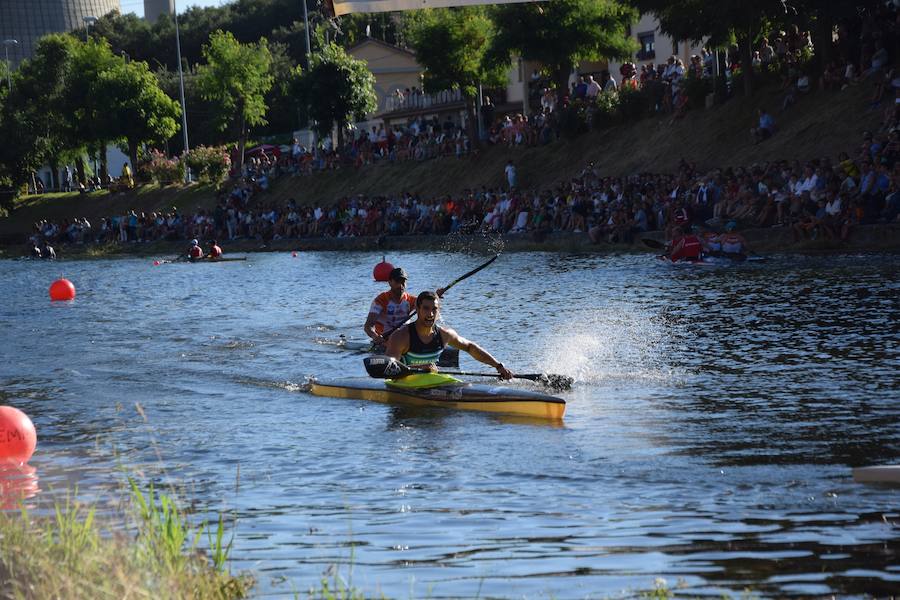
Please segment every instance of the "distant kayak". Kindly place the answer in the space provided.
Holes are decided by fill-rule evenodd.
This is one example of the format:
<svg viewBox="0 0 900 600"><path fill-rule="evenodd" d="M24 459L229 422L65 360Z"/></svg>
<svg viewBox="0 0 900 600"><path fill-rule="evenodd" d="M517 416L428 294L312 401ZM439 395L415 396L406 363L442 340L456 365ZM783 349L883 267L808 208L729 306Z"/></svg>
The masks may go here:
<svg viewBox="0 0 900 600"><path fill-rule="evenodd" d="M745 263L765 261L765 257L761 256L753 256L741 255L729 256L725 255L719 256L705 256L697 260L685 260L671 261L667 255L657 255L656 258L659 263L675 267L696 267L727 266L736 265Z"/></svg>
<svg viewBox="0 0 900 600"><path fill-rule="evenodd" d="M489 385L463 382L450 376L438 373L413 375L396 380L384 380L368 378L348 378L328 380L313 380L310 385L310 392L318 396L367 400L379 402L490 412L553 420L562 420L567 405L563 399L536 391L519 389L502 385Z"/></svg>

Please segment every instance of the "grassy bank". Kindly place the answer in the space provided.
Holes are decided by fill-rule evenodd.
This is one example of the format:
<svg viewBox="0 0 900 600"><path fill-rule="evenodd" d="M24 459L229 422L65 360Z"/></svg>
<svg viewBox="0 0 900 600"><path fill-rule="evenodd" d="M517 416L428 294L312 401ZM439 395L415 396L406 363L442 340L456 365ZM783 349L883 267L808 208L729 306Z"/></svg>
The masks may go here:
<svg viewBox="0 0 900 600"><path fill-rule="evenodd" d="M26 511L0 513L0 598L42 599L47 598L83 599L160 598L230 599L247 597L253 583L252 577L230 574L227 567L229 548L223 519L212 526L191 527L173 498L150 489L144 492L132 481L130 491L120 519L106 523L96 518L94 509L69 500L57 507L52 517L34 517ZM201 551L200 542L207 542L208 551Z"/></svg>
<svg viewBox="0 0 900 600"><path fill-rule="evenodd" d="M429 198L458 193L466 189L502 185L504 177L503 169L508 159L515 160L522 187L545 188L575 176L590 160L596 162L605 174L624 175L640 172L675 172L681 159L695 163L701 172L714 167L750 165L776 159L805 160L824 157L835 158L841 150L854 154L864 130L878 130L885 104L872 111L868 102L872 91L869 85L860 85L838 92L811 92L786 111L779 110L783 92L772 87L761 90L751 98L737 97L711 109L690 111L683 119L673 122L669 115L652 116L539 147L487 147L475 156L459 159L448 157L421 162L370 165L359 169L348 168L299 178L284 177L273 182L271 189L255 198L258 204L281 203L292 197L302 204L329 204L340 197L358 194L391 194L408 190ZM38 219L61 220L83 215L96 224L100 218L130 210L149 212L177 207L184 213L215 205L215 190L209 186L145 186L127 193L51 194L21 198L8 217L0 218L0 241L27 233ZM748 130L756 124L755 110L761 105L772 109L779 130L771 139L754 146Z"/></svg>

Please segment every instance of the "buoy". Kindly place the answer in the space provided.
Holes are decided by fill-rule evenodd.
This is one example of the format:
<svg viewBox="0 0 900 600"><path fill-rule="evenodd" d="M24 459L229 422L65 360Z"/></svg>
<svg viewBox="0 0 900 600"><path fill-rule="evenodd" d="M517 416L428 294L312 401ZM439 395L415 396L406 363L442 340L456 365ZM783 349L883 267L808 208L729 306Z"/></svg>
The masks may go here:
<svg viewBox="0 0 900 600"><path fill-rule="evenodd" d="M389 281L391 271L394 269L393 265L385 260L384 256L382 262L376 264L373 270L373 276L375 281L381 282L385 282Z"/></svg>
<svg viewBox="0 0 900 600"><path fill-rule="evenodd" d="M0 463L22 464L27 462L31 457L36 447L36 433L34 425L25 413L11 406L0 406Z"/></svg>
<svg viewBox="0 0 900 600"><path fill-rule="evenodd" d="M154 266L158 266L160 265L160 261L158 260L154 260L153 265Z"/></svg>
<svg viewBox="0 0 900 600"><path fill-rule="evenodd" d="M51 300L58 301L69 301L74 299L76 294L75 286L68 279L60 278L52 283L49 289L49 293Z"/></svg>
<svg viewBox="0 0 900 600"><path fill-rule="evenodd" d="M296 253L298 252L294 251L292 253L292 257L295 258L296 258L298 254Z"/></svg>

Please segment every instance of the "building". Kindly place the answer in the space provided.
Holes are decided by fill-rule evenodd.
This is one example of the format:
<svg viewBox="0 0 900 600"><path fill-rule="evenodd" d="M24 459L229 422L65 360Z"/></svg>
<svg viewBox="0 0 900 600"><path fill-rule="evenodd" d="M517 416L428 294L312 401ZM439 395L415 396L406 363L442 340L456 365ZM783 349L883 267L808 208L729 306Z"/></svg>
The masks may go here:
<svg viewBox="0 0 900 600"><path fill-rule="evenodd" d="M367 38L348 51L354 58L365 60L369 69L375 77L375 90L377 98L377 109L358 125L368 128L377 123L383 123L388 126L396 124L405 124L420 117L431 118L436 117L443 121L448 116L455 123L463 124L466 112L465 100L459 90L446 90L433 94L422 93L422 79L423 69L412 52L374 38ZM527 95L528 83L525 73L527 65L521 61L516 61L510 66L508 86L497 90L484 90L485 94L491 96L499 114L506 112L523 112L525 99Z"/></svg>
<svg viewBox="0 0 900 600"><path fill-rule="evenodd" d="M45 35L52 33L77 30L90 24L91 17L98 18L120 8L120 0L0 0L0 40L17 40L19 44L7 44L7 48L11 65L17 66L23 59L31 57L39 39Z"/></svg>
<svg viewBox="0 0 900 600"><path fill-rule="evenodd" d="M701 47L694 46L687 42L681 42L665 35L660 32L660 25L656 17L651 14L642 14L638 21L630 27L630 37L634 39L640 47L633 59L639 74L642 65L656 66L666 63L669 57L674 56L683 60L686 67L690 64L690 56L701 54ZM622 63L618 61L609 61L609 72L619 81L620 68Z"/></svg>
<svg viewBox="0 0 900 600"><path fill-rule="evenodd" d="M175 0L144 0L144 19L151 23L155 23L161 15L174 15L175 6Z"/></svg>

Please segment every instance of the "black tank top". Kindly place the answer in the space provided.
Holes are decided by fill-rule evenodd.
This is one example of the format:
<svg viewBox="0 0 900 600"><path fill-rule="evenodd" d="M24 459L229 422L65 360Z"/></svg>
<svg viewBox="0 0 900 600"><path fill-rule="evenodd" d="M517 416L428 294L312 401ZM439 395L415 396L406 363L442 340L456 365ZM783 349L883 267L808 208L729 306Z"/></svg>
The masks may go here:
<svg viewBox="0 0 900 600"><path fill-rule="evenodd" d="M437 362L439 357L445 346L441 335L438 328L433 329L434 334L431 340L427 343L423 342L419 337L417 333L415 323L407 325L409 338L409 349L403 356L403 362L408 365L433 364Z"/></svg>

